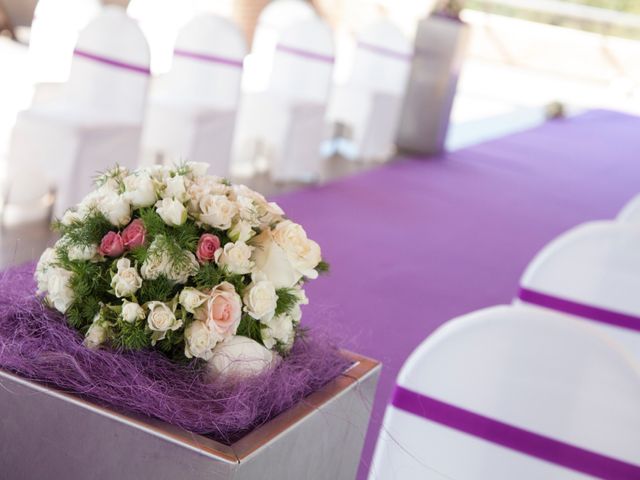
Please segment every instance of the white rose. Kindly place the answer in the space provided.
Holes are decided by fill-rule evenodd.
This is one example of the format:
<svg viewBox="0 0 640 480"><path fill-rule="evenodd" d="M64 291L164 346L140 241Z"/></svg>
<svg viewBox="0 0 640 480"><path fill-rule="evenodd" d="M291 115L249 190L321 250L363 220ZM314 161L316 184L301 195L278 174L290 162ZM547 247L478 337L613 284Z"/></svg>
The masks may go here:
<svg viewBox="0 0 640 480"><path fill-rule="evenodd" d="M105 342L108 337L108 330L103 324L103 323L94 319L94 323L90 326L85 336L84 342L83 342L86 347L90 349L95 349Z"/></svg>
<svg viewBox="0 0 640 480"><path fill-rule="evenodd" d="M100 258L100 256L98 253L98 245L88 245L84 246L80 245L73 245L68 248L68 256L70 260L76 260L83 261L96 260Z"/></svg>
<svg viewBox="0 0 640 480"><path fill-rule="evenodd" d="M257 375L277 366L280 358L277 354L267 349L255 341L247 337L239 336L235 336L217 344L210 359L207 364L207 372L210 378L214 379L222 375L232 378L242 379Z"/></svg>
<svg viewBox="0 0 640 480"><path fill-rule="evenodd" d="M243 221L242 220L234 223L232 227L227 233L229 238L234 242L246 242L250 240L256 234L249 222Z"/></svg>
<svg viewBox="0 0 640 480"><path fill-rule="evenodd" d="M205 176L210 166L207 162L187 162L187 166L189 169L189 174L192 178L196 178Z"/></svg>
<svg viewBox="0 0 640 480"><path fill-rule="evenodd" d="M129 223L131 219L131 206L128 199L123 195L109 191L99 200L96 206L105 217L115 226L123 226Z"/></svg>
<svg viewBox="0 0 640 480"><path fill-rule="evenodd" d="M68 226L74 223L80 222L83 217L77 210L73 209L67 209L63 215L60 221L63 225Z"/></svg>
<svg viewBox="0 0 640 480"><path fill-rule="evenodd" d="M314 268L321 262L321 251L319 246L315 241L308 239L305 231L302 226L293 222L287 220L277 224L273 231L273 238L278 245L284 249L293 267L302 275L311 279L317 278L318 273Z"/></svg>
<svg viewBox="0 0 640 480"><path fill-rule="evenodd" d="M252 276L252 283L248 285L244 292L243 299L245 306L244 310L253 318L265 323L272 319L275 313L278 299L275 288L271 282L267 280L265 276L261 273L257 273Z"/></svg>
<svg viewBox="0 0 640 480"><path fill-rule="evenodd" d="M216 228L223 230L230 228L233 219L238 212L236 204L223 195L205 195L200 201L200 207L201 213L199 218L201 222Z"/></svg>
<svg viewBox="0 0 640 480"><path fill-rule="evenodd" d="M226 267L230 273L239 274L246 274L252 271L254 264L251 258L253 248L242 242L233 243L229 242L222 248L215 251L214 258L217 264L222 267Z"/></svg>
<svg viewBox="0 0 640 480"><path fill-rule="evenodd" d="M140 171L128 176L124 180L126 191L124 195L129 201L134 208L140 208L152 206L156 202L157 198L154 182L148 173L144 171Z"/></svg>
<svg viewBox="0 0 640 480"><path fill-rule="evenodd" d="M182 202L171 198L166 198L156 203L156 210L165 223L172 226L179 226L185 223L187 219L187 211Z"/></svg>
<svg viewBox="0 0 640 480"><path fill-rule="evenodd" d="M138 273L136 268L131 266L130 259L123 258L117 261L117 273L112 277L111 286L114 290L116 296L120 298L124 297L128 297L135 293L142 285L142 279Z"/></svg>
<svg viewBox="0 0 640 480"><path fill-rule="evenodd" d="M292 287L302 278L302 274L292 265L284 249L279 246L273 239L272 232L268 229L252 239L250 243L254 248L252 258L255 264L255 269L263 272L274 285L276 289L281 288L288 288Z"/></svg>
<svg viewBox="0 0 640 480"><path fill-rule="evenodd" d="M162 198L172 198L180 201L181 202L185 201L187 197L187 192L185 184L185 179L182 175L178 175L166 179L166 184L165 189L161 192Z"/></svg>
<svg viewBox="0 0 640 480"><path fill-rule="evenodd" d="M42 254L37 264L34 275L38 285L38 293L42 293L48 289L48 272L50 268L58 259L57 255L58 255L57 251L53 248L47 248Z"/></svg>
<svg viewBox="0 0 640 480"><path fill-rule="evenodd" d="M70 282L73 276L72 272L66 270L58 267L50 267L47 272L48 280L47 285L48 297L51 302L58 311L65 313L74 300L74 294L70 287Z"/></svg>
<svg viewBox="0 0 640 480"><path fill-rule="evenodd" d="M283 314L272 318L267 325L263 326L261 330L261 334L264 345L271 350L278 342L287 348L287 349L291 347L295 338L294 319L288 314Z"/></svg>
<svg viewBox="0 0 640 480"><path fill-rule="evenodd" d="M161 274L165 275L169 268L169 261L168 257L157 249L150 248L149 254L143 263L140 269L141 276L146 280L156 280Z"/></svg>
<svg viewBox="0 0 640 480"><path fill-rule="evenodd" d="M183 284L187 282L189 277L195 275L199 269L199 264L194 254L185 250L183 252L183 258L181 261L177 262L171 259L165 263L165 267L164 274L168 279L180 284Z"/></svg>
<svg viewBox="0 0 640 480"><path fill-rule="evenodd" d="M186 311L190 313L195 314L197 309L205 303L209 297L204 293L196 289L191 287L187 287L182 290L179 296L179 303L184 307Z"/></svg>
<svg viewBox="0 0 640 480"><path fill-rule="evenodd" d="M151 177L154 180L159 183L164 184L169 177L171 172L171 168L167 166L163 165L154 165L146 168L145 170Z"/></svg>
<svg viewBox="0 0 640 480"><path fill-rule="evenodd" d="M143 320L145 317L145 313L143 308L139 304L134 302L130 302L125 300L123 305L121 314L123 320L129 323L134 323L138 320Z"/></svg>
<svg viewBox="0 0 640 480"><path fill-rule="evenodd" d="M152 301L147 304L149 311L147 318L147 322L149 329L153 331L152 338L152 343L154 346L156 342L165 338L166 336L166 332L170 330L174 331L179 329L183 323L182 319L177 319L172 309L165 303L157 301Z"/></svg>
<svg viewBox="0 0 640 480"><path fill-rule="evenodd" d="M195 320L185 330L185 355L188 359L194 357L209 360L213 354L213 347L222 339L203 322Z"/></svg>

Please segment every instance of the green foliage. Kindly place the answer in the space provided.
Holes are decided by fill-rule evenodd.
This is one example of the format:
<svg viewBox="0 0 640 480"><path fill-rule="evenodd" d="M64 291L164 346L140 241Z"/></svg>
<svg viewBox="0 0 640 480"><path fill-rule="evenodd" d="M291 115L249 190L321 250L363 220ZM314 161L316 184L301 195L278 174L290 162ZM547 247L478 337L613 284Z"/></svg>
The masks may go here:
<svg viewBox="0 0 640 480"><path fill-rule="evenodd" d="M253 318L247 314L243 314L242 318L237 330L236 334L238 335L245 336L254 340L263 345L261 334L261 325L259 321Z"/></svg>
<svg viewBox="0 0 640 480"><path fill-rule="evenodd" d="M323 260L321 260L317 266L316 265L315 270L320 274L322 274L329 273L330 269L330 264Z"/></svg>
<svg viewBox="0 0 640 480"><path fill-rule="evenodd" d="M140 305L150 301L158 301L167 302L174 297L180 287L173 282L161 274L158 278L151 280L145 280L142 284L142 286L138 292L137 298Z"/></svg>
<svg viewBox="0 0 640 480"><path fill-rule="evenodd" d="M166 331L166 335L164 339L157 342L156 347L173 361L183 363L188 361L184 353L184 333L182 330L172 331Z"/></svg>
<svg viewBox="0 0 640 480"><path fill-rule="evenodd" d="M299 298L294 288L281 288L276 290L277 298L277 304L275 312L276 316L289 312L299 301Z"/></svg>
<svg viewBox="0 0 640 480"><path fill-rule="evenodd" d="M226 281L232 284L238 293L241 293L245 286L245 280L243 275L231 274L224 268L219 268L215 263L211 262L200 266L198 273L193 278L196 288L203 290L208 290L225 281Z"/></svg>
<svg viewBox="0 0 640 480"><path fill-rule="evenodd" d="M59 222L54 222L54 229L60 233L67 241L69 245L86 246L99 244L105 234L111 230L115 230L115 228L101 212L94 210L88 214L84 220L72 222L70 225L64 225Z"/></svg>
<svg viewBox="0 0 640 480"><path fill-rule="evenodd" d="M122 349L136 350L149 347L151 344L149 333L144 322L138 321L130 323L120 320L113 329L113 336L111 337L111 341L114 347Z"/></svg>
<svg viewBox="0 0 640 480"><path fill-rule="evenodd" d="M66 319L68 324L73 327L84 332L91 323L96 314L100 311L101 307L100 302L96 296L89 296L87 297L76 297L76 299L70 306L65 314Z"/></svg>

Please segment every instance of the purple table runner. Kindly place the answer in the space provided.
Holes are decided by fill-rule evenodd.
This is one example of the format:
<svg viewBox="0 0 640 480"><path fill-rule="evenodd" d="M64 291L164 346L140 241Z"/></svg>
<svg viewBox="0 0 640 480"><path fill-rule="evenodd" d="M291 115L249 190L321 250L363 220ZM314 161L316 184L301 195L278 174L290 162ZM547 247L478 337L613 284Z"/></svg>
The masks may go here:
<svg viewBox="0 0 640 480"><path fill-rule="evenodd" d="M309 234L321 244L325 258L332 263L332 274L307 286L312 305L306 307L304 321L309 325L329 324L349 348L382 361L384 365L358 478L366 478L382 418L399 369L410 352L439 325L454 317L487 306L511 302L517 293L520 275L532 257L549 241L569 228L586 221L612 218L640 188L640 118L608 111L592 111L572 119L550 122L537 128L429 160L406 159L351 178L276 198L291 218L302 223Z"/></svg>

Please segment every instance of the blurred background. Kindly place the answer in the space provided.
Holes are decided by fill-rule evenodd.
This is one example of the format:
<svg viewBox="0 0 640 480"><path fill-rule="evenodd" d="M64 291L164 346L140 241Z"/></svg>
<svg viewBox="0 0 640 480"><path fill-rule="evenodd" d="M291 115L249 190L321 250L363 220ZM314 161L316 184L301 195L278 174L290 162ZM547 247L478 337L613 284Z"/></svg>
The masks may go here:
<svg viewBox="0 0 640 480"><path fill-rule="evenodd" d="M399 151L438 155L534 126L551 116L567 116L595 107L640 114L640 2L633 0L313 0L146 0L116 1L82 0L0 0L0 153L3 265L35 256L43 239L49 220L77 202L89 189L90 176L116 162L130 167L193 160L211 163L212 172L248 183L270 195L367 169L394 158Z"/></svg>

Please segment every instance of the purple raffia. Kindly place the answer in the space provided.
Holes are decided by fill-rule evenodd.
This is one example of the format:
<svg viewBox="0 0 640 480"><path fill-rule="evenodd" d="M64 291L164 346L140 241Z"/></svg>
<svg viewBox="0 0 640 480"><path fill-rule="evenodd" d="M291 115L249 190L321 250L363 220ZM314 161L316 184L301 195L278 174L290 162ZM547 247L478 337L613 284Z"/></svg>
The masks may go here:
<svg viewBox="0 0 640 480"><path fill-rule="evenodd" d="M90 350L83 346L81 335L66 324L63 316L45 307L35 295L34 263L6 270L0 277L0 367L26 378L38 381L118 409L154 417L196 433L206 434L217 440L228 444L292 406L340 374L349 364L328 339L316 332L296 341L290 355L274 371L234 384L221 379L210 383L203 382L201 372L193 365L177 365L155 351L136 351L116 352L110 349Z"/></svg>

